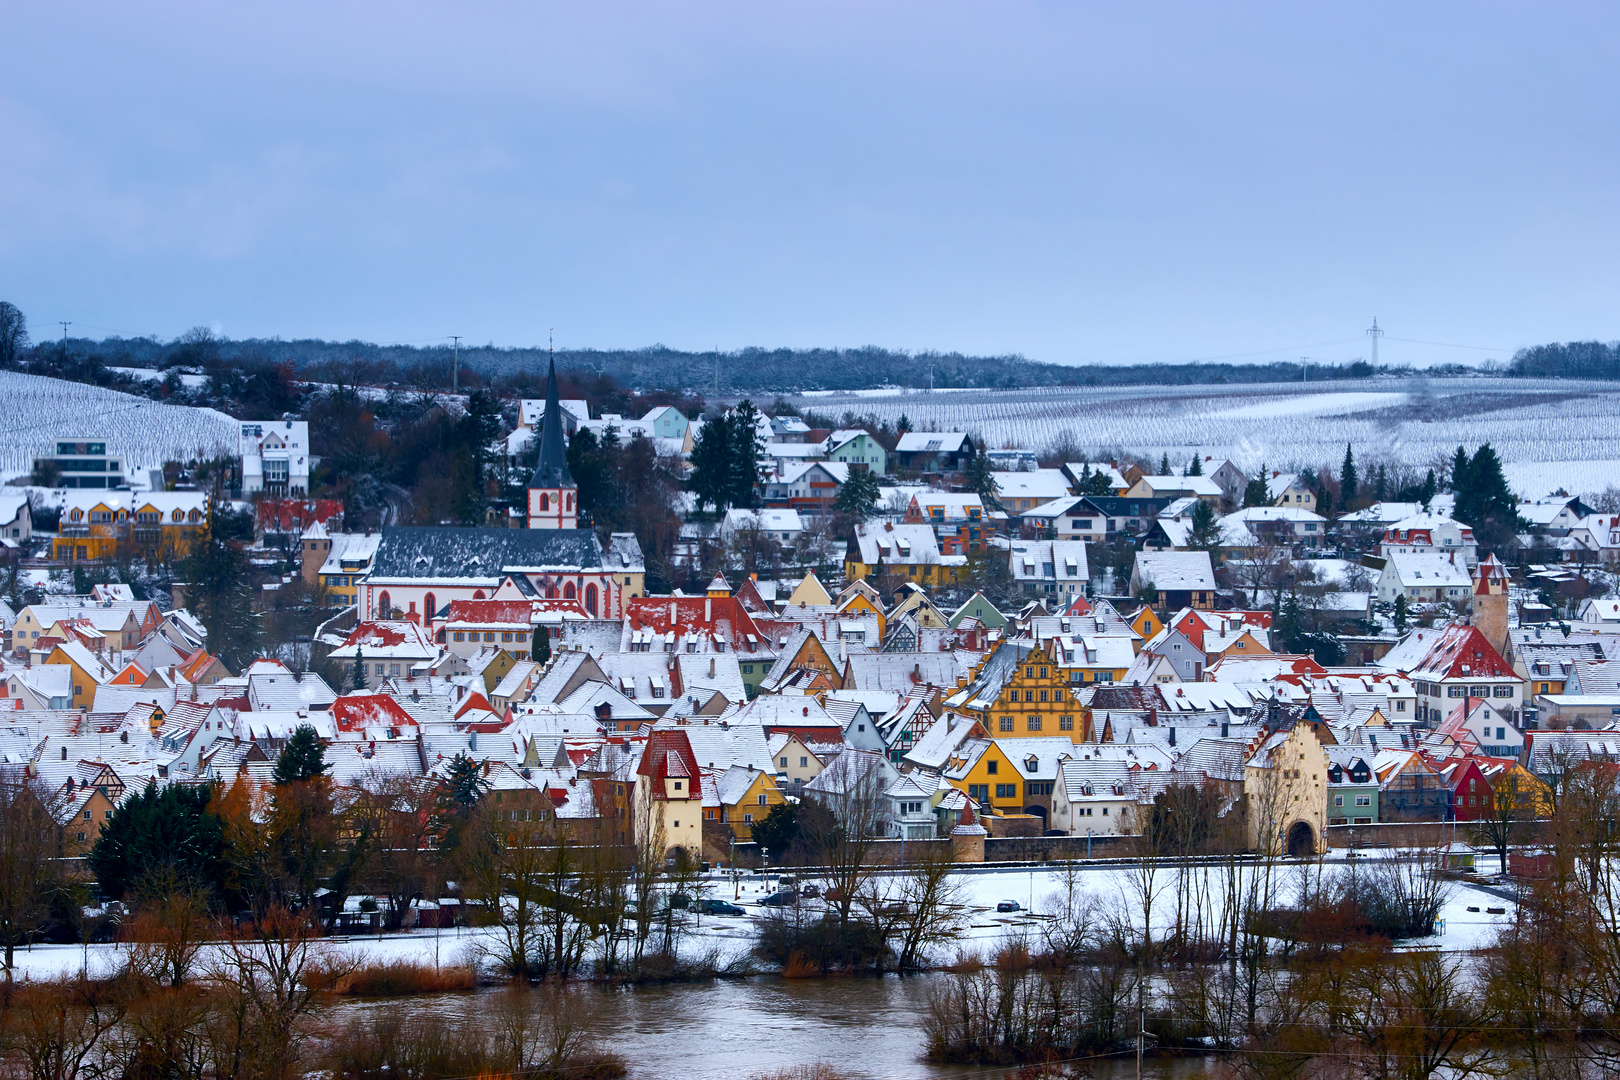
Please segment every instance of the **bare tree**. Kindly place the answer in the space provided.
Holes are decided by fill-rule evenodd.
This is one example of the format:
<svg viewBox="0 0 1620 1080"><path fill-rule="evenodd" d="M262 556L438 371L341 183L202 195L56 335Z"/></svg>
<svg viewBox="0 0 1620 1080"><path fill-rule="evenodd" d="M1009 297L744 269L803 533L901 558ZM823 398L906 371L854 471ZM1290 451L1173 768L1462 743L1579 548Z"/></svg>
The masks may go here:
<svg viewBox="0 0 1620 1080"><path fill-rule="evenodd" d="M63 834L58 817L66 812L61 795L15 768L0 773L0 942L4 947L4 962L8 984L12 978L15 948L39 930L49 913L51 901L62 885Z"/></svg>

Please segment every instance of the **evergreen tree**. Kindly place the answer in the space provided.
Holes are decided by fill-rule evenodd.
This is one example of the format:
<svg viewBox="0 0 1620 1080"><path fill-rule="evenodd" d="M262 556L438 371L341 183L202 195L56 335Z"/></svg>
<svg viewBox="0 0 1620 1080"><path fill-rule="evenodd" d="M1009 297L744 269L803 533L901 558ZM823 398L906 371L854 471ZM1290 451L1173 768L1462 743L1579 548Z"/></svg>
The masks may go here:
<svg viewBox="0 0 1620 1080"><path fill-rule="evenodd" d="M738 507L752 507L757 505L756 489L759 479L759 466L762 450L758 428L761 417L751 400L745 399L730 413L730 456L726 489L729 504Z"/></svg>
<svg viewBox="0 0 1620 1080"><path fill-rule="evenodd" d="M1160 467L1159 475L1167 476L1172 475L1170 468L1170 464L1167 451L1162 456Z"/></svg>
<svg viewBox="0 0 1620 1080"><path fill-rule="evenodd" d="M533 631L531 646L531 659L535 662L542 665L548 663L551 655L548 627L541 625L536 625Z"/></svg>
<svg viewBox="0 0 1620 1080"><path fill-rule="evenodd" d="M987 513L1005 510L999 499L999 486L993 474L993 466L981 445L975 451L974 455L965 462L963 468L963 482L966 490L979 495Z"/></svg>
<svg viewBox="0 0 1620 1080"><path fill-rule="evenodd" d="M1214 510L1207 501L1200 499L1194 504L1190 517L1190 529L1188 539L1188 547L1193 550L1213 552L1220 546L1222 532L1217 521Z"/></svg>
<svg viewBox="0 0 1620 1080"><path fill-rule="evenodd" d="M1405 593L1398 593L1395 601L1393 613L1393 622L1398 631L1404 632L1406 628L1408 619L1408 607Z"/></svg>
<svg viewBox="0 0 1620 1080"><path fill-rule="evenodd" d="M796 803L782 803L776 805L761 819L756 822L752 831L752 839L761 848L768 849L776 860L782 860L799 835Z"/></svg>
<svg viewBox="0 0 1620 1080"><path fill-rule="evenodd" d="M174 783L160 789L151 780L143 790L125 798L106 825L85 861L106 895L117 900L159 870L169 869L203 887L221 890L225 881L223 823L210 807L212 788Z"/></svg>
<svg viewBox="0 0 1620 1080"><path fill-rule="evenodd" d="M1376 470L1374 494L1374 500L1381 503L1387 498L1387 466L1381 463Z"/></svg>
<svg viewBox="0 0 1620 1080"><path fill-rule="evenodd" d="M1202 457L1195 452L1192 458L1186 474L1188 476L1203 476Z"/></svg>
<svg viewBox="0 0 1620 1080"><path fill-rule="evenodd" d="M1090 474L1088 479L1084 479L1080 485L1080 495L1110 495L1113 490L1109 474L1104 469L1100 468ZM1085 467L1089 470L1089 464Z"/></svg>
<svg viewBox="0 0 1620 1080"><path fill-rule="evenodd" d="M325 774L329 766L324 760L324 747L314 727L306 724L296 728L279 755L273 775L274 782L279 788L294 783L307 781Z"/></svg>
<svg viewBox="0 0 1620 1080"><path fill-rule="evenodd" d="M468 811L475 808L488 785L483 779L480 764L462 752L458 752L448 764L444 781L445 795L450 804L462 811Z"/></svg>
<svg viewBox="0 0 1620 1080"><path fill-rule="evenodd" d="M1246 486L1243 499L1244 508L1269 505L1269 498L1266 480L1268 472L1264 462L1258 476L1249 480Z"/></svg>
<svg viewBox="0 0 1620 1080"><path fill-rule="evenodd" d="M1358 476L1351 446L1347 444L1346 453L1341 471L1340 486L1340 498L1342 508L1346 511L1354 510L1358 494Z"/></svg>
<svg viewBox="0 0 1620 1080"><path fill-rule="evenodd" d="M898 435L903 435L909 433L912 429L912 424L907 415L902 412L896 424L896 431Z"/></svg>
<svg viewBox="0 0 1620 1080"><path fill-rule="evenodd" d="M1421 503L1426 507L1431 504L1438 491L1436 474L1432 468L1427 473L1419 494Z"/></svg>
<svg viewBox="0 0 1620 1080"><path fill-rule="evenodd" d="M732 445L733 426L724 415L706 420L696 437L692 454L692 470L689 485L696 496L700 511L705 503L712 504L717 511L727 506L733 454Z"/></svg>
<svg viewBox="0 0 1620 1080"><path fill-rule="evenodd" d="M1469 471L1470 459L1463 447L1459 445L1453 457L1450 470L1449 487L1451 491L1460 495L1466 490L1470 482Z"/></svg>
<svg viewBox="0 0 1620 1080"><path fill-rule="evenodd" d="M849 480L840 489L833 508L837 511L864 520L875 512L881 494L876 475L869 469L852 466Z"/></svg>
<svg viewBox="0 0 1620 1080"><path fill-rule="evenodd" d="M362 649L357 645L356 655L351 674L351 686L354 691L364 691L366 687L366 669Z"/></svg>
<svg viewBox="0 0 1620 1080"><path fill-rule="evenodd" d="M1517 504L1508 486L1498 457L1490 444L1486 443L1479 448L1467 465L1465 485L1455 488L1457 495L1455 515L1458 520L1477 527L1491 519L1510 526L1517 521Z"/></svg>

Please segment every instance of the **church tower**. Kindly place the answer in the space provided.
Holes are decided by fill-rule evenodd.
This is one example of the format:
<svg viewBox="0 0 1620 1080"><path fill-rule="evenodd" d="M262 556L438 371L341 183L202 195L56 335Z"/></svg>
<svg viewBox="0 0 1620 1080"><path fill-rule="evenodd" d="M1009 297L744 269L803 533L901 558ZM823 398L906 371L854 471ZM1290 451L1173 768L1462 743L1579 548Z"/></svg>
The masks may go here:
<svg viewBox="0 0 1620 1080"><path fill-rule="evenodd" d="M554 359L548 371L545 406L540 433L538 463L527 487L527 526L532 529L575 529L577 525L577 487L568 470Z"/></svg>

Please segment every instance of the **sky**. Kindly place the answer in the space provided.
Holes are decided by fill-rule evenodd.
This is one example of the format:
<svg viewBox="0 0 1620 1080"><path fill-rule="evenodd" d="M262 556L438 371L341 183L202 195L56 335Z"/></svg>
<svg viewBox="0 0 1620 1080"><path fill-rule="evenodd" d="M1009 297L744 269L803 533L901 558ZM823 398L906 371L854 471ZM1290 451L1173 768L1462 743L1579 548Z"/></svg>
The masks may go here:
<svg viewBox="0 0 1620 1080"><path fill-rule="evenodd" d="M172 337L197 324L227 335L445 342L608 347L891 346L1090 363L1366 358L1376 316L1383 363L1482 362L1543 341L1620 338L1620 64L1620 7L1611 4L1373 3L792 3L429 3L0 3L0 296L24 309L33 333Z"/></svg>

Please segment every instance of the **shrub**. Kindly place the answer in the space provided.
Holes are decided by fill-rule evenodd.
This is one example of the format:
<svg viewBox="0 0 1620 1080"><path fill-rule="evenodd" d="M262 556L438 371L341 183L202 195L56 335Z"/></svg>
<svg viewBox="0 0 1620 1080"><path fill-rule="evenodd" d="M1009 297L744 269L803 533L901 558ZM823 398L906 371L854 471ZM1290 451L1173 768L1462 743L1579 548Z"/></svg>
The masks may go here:
<svg viewBox="0 0 1620 1080"><path fill-rule="evenodd" d="M380 997L403 996L469 990L477 986L477 972L470 964L438 967L407 960L393 960L356 967L339 963L331 964L312 963L305 969L304 982L311 989L331 994Z"/></svg>

